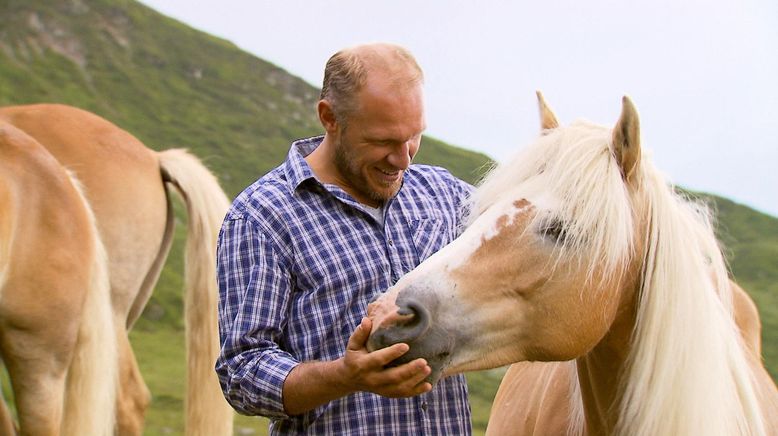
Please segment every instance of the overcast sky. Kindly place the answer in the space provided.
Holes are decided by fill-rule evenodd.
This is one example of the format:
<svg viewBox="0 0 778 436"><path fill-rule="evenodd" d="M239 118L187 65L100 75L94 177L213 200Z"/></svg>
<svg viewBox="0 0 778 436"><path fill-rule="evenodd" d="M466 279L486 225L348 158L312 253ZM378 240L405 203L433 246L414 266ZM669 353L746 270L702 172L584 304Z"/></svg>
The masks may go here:
<svg viewBox="0 0 778 436"><path fill-rule="evenodd" d="M426 74L427 133L457 146L480 151L500 161L534 139L539 125L534 90L541 89L563 124L582 117L609 126L617 120L622 95L630 94L640 113L644 148L651 151L655 163L673 182L692 189L716 193L778 217L778 3L774 0L650 0L646 1L570 0L538 2L434 0L401 0L385 1L343 0L326 2L295 0L142 0L145 4L201 30L226 39L319 87L325 62L337 49L365 42L386 41L400 44L413 51Z"/></svg>

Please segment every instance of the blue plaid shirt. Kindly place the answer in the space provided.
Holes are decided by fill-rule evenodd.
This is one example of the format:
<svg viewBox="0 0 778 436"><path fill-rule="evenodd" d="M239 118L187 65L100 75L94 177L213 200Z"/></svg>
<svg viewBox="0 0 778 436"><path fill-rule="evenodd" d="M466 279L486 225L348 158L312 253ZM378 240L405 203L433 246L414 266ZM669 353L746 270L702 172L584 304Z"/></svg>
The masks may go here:
<svg viewBox="0 0 778 436"><path fill-rule="evenodd" d="M243 191L234 202L225 219L219 238L217 264L220 293L219 319L221 351L215 366L226 398L239 413L271 417L270 434L468 435L472 432L465 377L461 375L441 379L431 392L410 398L392 399L366 392L351 394L296 417L284 413L282 389L285 378L300 361L335 360L343 355L348 339L366 313L367 304L426 258L454 239L460 231L465 200L472 188L441 168L413 164L405 173L402 188L385 206L385 223L382 227L360 204L336 185L320 184L303 158L320 144L321 136L294 142L285 162Z"/></svg>

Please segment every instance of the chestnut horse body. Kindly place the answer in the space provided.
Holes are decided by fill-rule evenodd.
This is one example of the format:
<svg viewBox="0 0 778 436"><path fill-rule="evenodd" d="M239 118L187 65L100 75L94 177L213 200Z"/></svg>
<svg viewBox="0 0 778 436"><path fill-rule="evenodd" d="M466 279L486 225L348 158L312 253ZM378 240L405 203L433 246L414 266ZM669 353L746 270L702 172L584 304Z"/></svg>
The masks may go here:
<svg viewBox="0 0 778 436"><path fill-rule="evenodd" d="M621 116L613 130L581 120L562 128L540 95L542 136L513 160L495 168L475 193L471 223L461 236L405 276L368 308L374 326L367 346L373 350L403 341L411 347L403 361L423 356L433 369L430 382L445 375L521 362L510 369L493 405L489 434L680 435L764 435L778 432L778 391L759 358L759 320L750 299L730 280L705 207L680 197L641 152L638 115L630 99L624 98Z"/></svg>
<svg viewBox="0 0 778 436"><path fill-rule="evenodd" d="M85 197L94 214L99 235L107 254L110 289L119 359L119 382L116 419L118 434L142 434L145 413L150 396L138 368L128 337L128 332L143 310L155 285L171 245L174 219L168 191L172 187L181 194L186 204L189 218L186 254L186 291L185 295L188 363L187 371L186 434L211 435L231 434L233 413L222 396L213 367L218 348L216 309L218 298L214 269L216 235L229 203L215 178L195 157L182 150L152 151L130 134L96 115L64 105L33 105L0 108L0 121L14 126L42 145L58 164L72 172L83 186Z"/></svg>
<svg viewBox="0 0 778 436"><path fill-rule="evenodd" d="M37 435L77 434L112 435L114 428L114 407L116 395L117 352L109 290L108 269L104 248L95 225L94 216L78 185L50 154L32 138L7 123L0 122L0 269L0 354L11 378L18 418L18 428L22 434ZM4 403L0 403L0 435L14 435L17 427Z"/></svg>

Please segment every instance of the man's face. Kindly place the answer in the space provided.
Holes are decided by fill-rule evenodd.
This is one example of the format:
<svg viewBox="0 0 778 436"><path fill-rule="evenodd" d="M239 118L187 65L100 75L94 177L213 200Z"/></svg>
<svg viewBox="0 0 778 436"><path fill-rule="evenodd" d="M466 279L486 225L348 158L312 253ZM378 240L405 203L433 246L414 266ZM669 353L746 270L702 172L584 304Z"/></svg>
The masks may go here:
<svg viewBox="0 0 778 436"><path fill-rule="evenodd" d="M423 97L421 85L393 87L386 81L377 78L365 84L358 94L356 111L348 117L346 127L340 129L335 141L335 165L340 177L357 196L359 201L382 202L394 196L401 187L403 175L419 148L422 133L426 127L423 110Z"/></svg>

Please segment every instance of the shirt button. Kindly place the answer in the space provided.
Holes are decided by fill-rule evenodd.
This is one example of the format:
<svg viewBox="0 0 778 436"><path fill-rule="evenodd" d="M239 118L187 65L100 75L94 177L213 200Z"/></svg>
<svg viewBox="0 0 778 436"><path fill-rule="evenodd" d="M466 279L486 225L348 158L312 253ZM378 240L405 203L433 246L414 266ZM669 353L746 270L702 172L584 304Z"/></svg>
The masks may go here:
<svg viewBox="0 0 778 436"><path fill-rule="evenodd" d="M395 245L393 244L393 240L391 239L388 240L388 245L391 246Z"/></svg>
<svg viewBox="0 0 778 436"><path fill-rule="evenodd" d="M421 403L421 408L425 413L427 410L428 406L426 401L425 401Z"/></svg>

